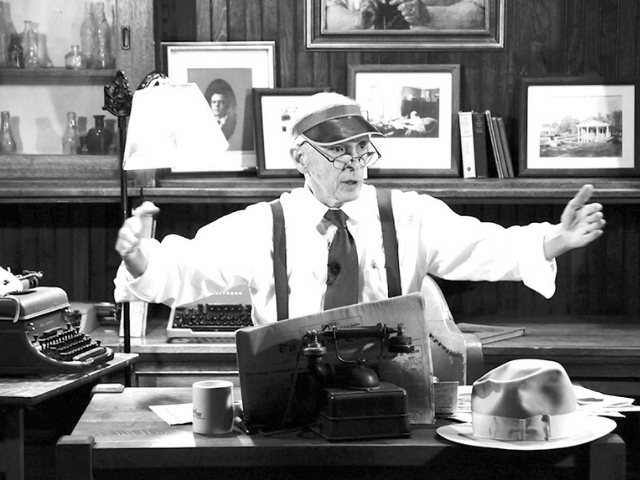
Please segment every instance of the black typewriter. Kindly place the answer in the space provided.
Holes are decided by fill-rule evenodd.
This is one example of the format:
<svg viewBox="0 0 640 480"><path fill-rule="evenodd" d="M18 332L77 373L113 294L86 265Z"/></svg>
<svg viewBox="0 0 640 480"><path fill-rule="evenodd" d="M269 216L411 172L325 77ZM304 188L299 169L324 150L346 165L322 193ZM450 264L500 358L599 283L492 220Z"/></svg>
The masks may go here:
<svg viewBox="0 0 640 480"><path fill-rule="evenodd" d="M65 291L57 287L36 287L0 296L0 374L13 375L72 373L91 369L112 359L114 355L112 349L101 345L99 341L94 340L88 335L83 333L69 321L69 303Z"/></svg>
<svg viewBox="0 0 640 480"><path fill-rule="evenodd" d="M235 342L235 330L252 325L250 297L244 288L231 291L214 294L195 303L172 308L167 327L166 332L168 339L207 339L214 342Z"/></svg>

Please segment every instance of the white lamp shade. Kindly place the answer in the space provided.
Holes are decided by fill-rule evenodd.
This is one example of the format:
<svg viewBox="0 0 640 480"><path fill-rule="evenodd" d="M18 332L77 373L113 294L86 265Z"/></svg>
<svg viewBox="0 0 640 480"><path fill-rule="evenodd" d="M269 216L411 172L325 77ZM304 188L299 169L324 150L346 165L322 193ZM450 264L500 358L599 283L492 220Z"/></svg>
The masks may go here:
<svg viewBox="0 0 640 480"><path fill-rule="evenodd" d="M123 163L124 170L170 168L180 165L206 165L220 160L229 145L201 91L196 84L162 84L136 91L133 96L132 109L129 121Z"/></svg>

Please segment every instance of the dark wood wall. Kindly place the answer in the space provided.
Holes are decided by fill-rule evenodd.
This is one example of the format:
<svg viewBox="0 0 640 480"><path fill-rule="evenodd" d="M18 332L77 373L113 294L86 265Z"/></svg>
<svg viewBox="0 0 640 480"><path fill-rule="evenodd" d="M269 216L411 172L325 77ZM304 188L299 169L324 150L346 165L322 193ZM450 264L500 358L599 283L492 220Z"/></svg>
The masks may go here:
<svg viewBox="0 0 640 480"><path fill-rule="evenodd" d="M186 2L155 0L156 48L160 41L215 41L272 40L276 42L276 87L326 86L347 93L347 65L360 63L437 64L461 64L461 105L463 109L490 110L505 117L512 151L517 156L518 142L518 79L523 76L635 76L640 74L640 8L635 0L506 0L506 37L504 51L349 51L309 52L304 49L304 0L199 0ZM587 248L560 257L556 296L548 301L518 283L444 282L443 286L455 318L481 313L519 316L531 314L620 315L636 321L640 313L640 223L637 204L604 204L608 224L605 236ZM21 269L36 269L45 271L45 284L62 286L75 301L112 301L112 281L118 262L113 246L120 221L120 209L116 204L55 203L51 204L0 205L0 265ZM454 210L506 225L523 224L535 221L558 221L563 205L542 200L533 204L454 204ZM157 231L158 238L172 232L192 236L196 228L242 205L195 204L163 204Z"/></svg>

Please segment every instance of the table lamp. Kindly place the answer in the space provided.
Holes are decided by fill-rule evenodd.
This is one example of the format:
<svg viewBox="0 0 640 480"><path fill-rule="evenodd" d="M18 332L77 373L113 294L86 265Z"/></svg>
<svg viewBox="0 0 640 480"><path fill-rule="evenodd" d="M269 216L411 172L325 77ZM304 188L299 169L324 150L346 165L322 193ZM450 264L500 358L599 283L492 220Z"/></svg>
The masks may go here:
<svg viewBox="0 0 640 480"><path fill-rule="evenodd" d="M133 95L129 92L127 80L122 71L118 71L113 83L104 87L105 104L103 108L117 117L120 136L120 187L123 222L131 215L128 192L128 171L167 168L185 164L197 166L221 160L228 147L228 143L204 96L196 84L172 84L164 74L153 72L147 75ZM131 325L129 301L121 305L121 331L124 338L124 352L130 353ZM143 336L146 317L146 302L143 310L138 313ZM153 236L153 225L148 225L145 234Z"/></svg>

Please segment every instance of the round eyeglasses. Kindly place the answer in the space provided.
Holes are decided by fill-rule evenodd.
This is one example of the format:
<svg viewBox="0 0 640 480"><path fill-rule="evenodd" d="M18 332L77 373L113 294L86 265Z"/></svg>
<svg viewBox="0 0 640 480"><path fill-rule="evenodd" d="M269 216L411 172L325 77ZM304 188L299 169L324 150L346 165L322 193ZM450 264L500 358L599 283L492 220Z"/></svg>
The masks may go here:
<svg viewBox="0 0 640 480"><path fill-rule="evenodd" d="M330 157L311 142L307 140L302 143L307 143L320 154L338 170L344 170L354 161L363 167L372 165L380 159L381 155L373 143L368 143L373 147L374 151L369 151L357 156L349 154L341 154L333 158Z"/></svg>

